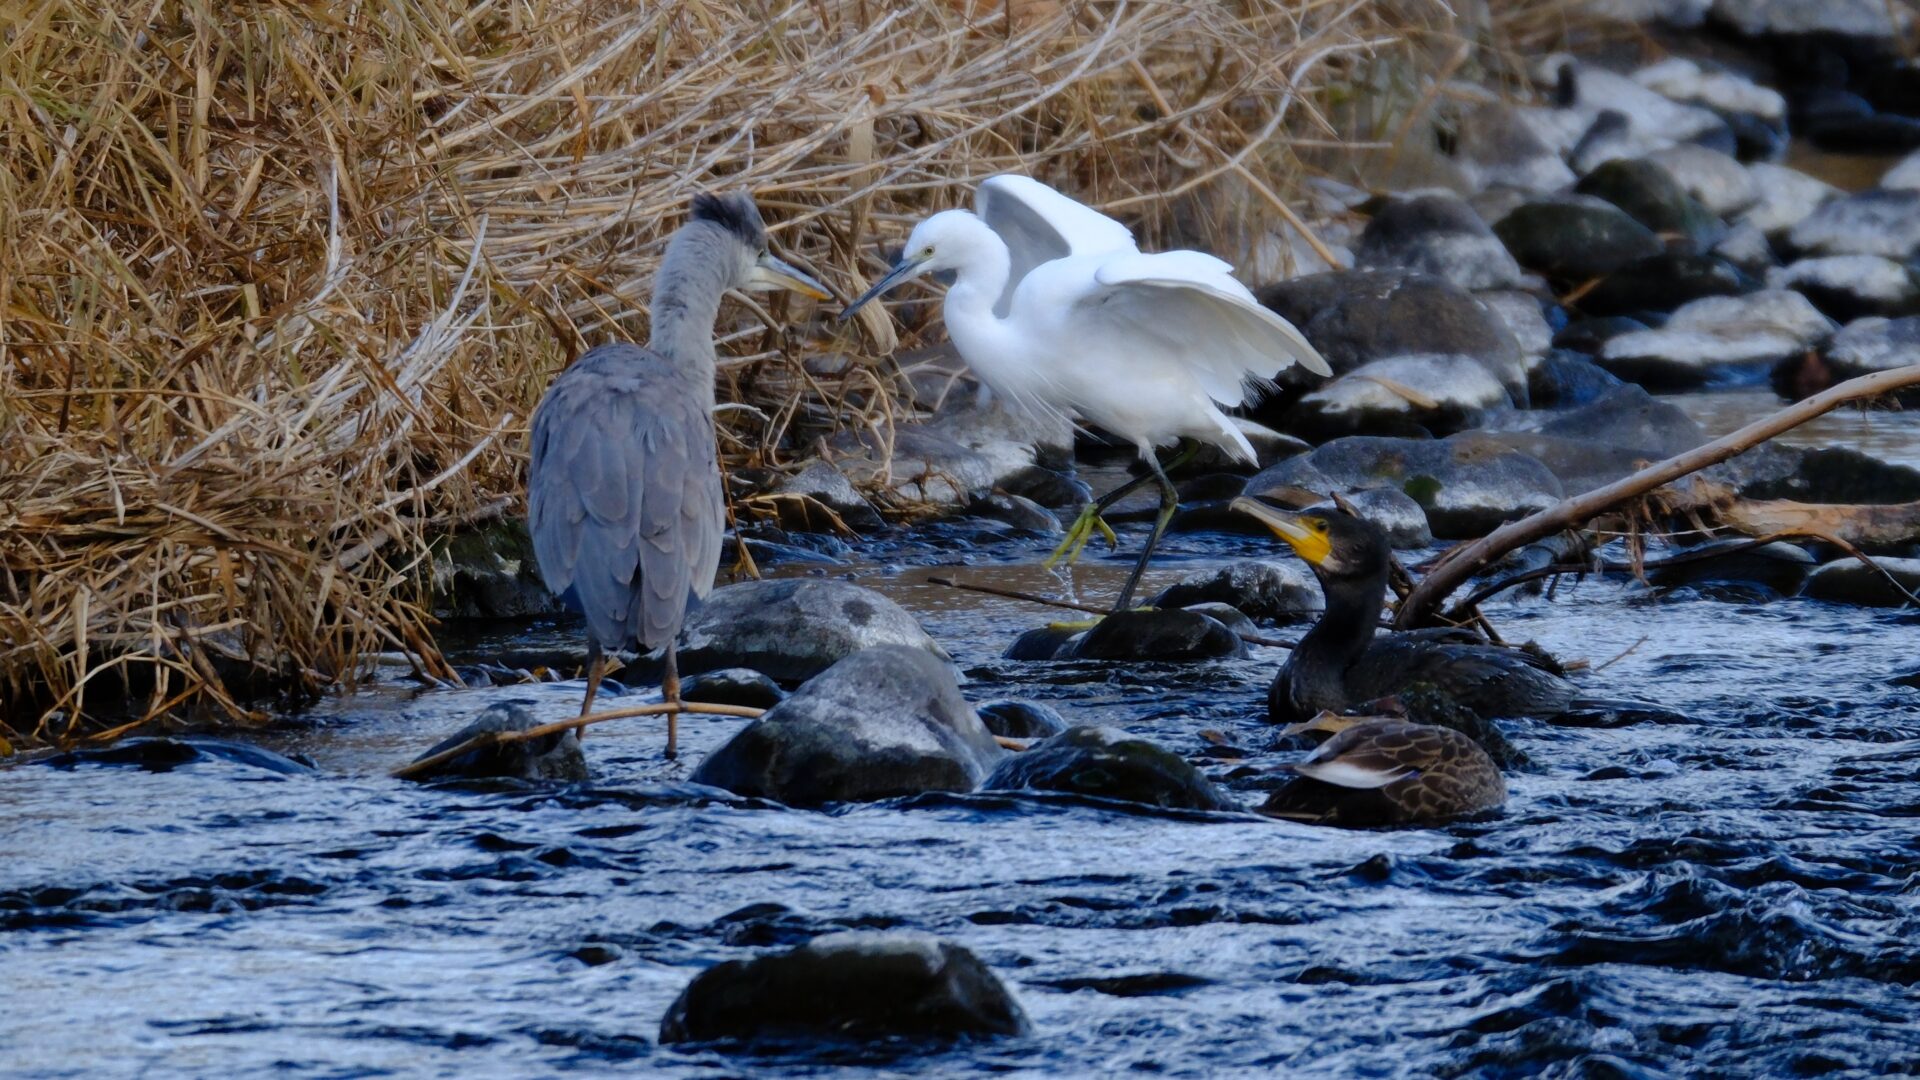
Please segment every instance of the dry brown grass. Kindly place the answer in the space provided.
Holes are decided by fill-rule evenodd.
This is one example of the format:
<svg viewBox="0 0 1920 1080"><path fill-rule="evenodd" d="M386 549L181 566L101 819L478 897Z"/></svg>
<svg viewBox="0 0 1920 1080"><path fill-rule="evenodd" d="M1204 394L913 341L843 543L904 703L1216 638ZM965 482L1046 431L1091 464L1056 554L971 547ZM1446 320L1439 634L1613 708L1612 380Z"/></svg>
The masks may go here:
<svg viewBox="0 0 1920 1080"><path fill-rule="evenodd" d="M1014 168L1072 188L1161 237L1180 198L1228 176L1245 191L1285 191L1295 145L1335 137L1315 109L1329 89L1353 83L1366 59L1446 14L1427 0L1069 1L995 2L466 0L299 4L284 0L54 0L0 11L0 732L31 743L99 735L103 725L198 709L231 721L257 717L232 682L248 671L296 692L349 681L369 653L398 653L445 677L424 607L431 538L463 523L517 509L527 417L549 379L586 345L644 334L650 269L692 192L722 185L753 189L786 249L850 294L880 267L876 237L894 238L928 209L965 203L970 180ZM732 464L782 468L825 430L891 421L899 407L888 366L862 360L821 379L800 362L818 351L883 352L871 335L834 341L815 311L742 314L723 339L724 444Z"/></svg>

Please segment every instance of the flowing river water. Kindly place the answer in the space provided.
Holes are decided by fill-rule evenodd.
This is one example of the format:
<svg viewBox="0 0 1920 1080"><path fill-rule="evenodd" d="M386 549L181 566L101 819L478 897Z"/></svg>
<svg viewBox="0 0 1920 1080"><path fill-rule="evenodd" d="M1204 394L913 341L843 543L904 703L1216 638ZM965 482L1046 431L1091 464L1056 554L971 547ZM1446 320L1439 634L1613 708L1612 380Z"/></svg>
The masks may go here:
<svg viewBox="0 0 1920 1080"><path fill-rule="evenodd" d="M329 702L263 741L320 767L298 776L212 759L165 771L96 764L0 769L0 1062L10 1077L428 1075L499 1078L618 1071L657 1076L1238 1075L1881 1075L1920 1068L1920 689L1893 680L1920 667L1920 619L1913 614L1591 580L1488 607L1505 632L1593 666L1577 677L1589 694L1643 698L1685 713L1687 722L1600 729L1507 724L1532 766L1513 775L1504 813L1447 827L1349 833L1236 815L1124 811L1059 797L995 794L925 797L817 814L731 800L680 779L743 722L695 718L683 723L683 765L662 762L660 730L645 721L599 728L584 741L596 780L577 787L433 788L383 775L496 700L525 699L546 719L572 714L579 683L424 692L399 679ZM1261 715L1278 650L1203 664L1013 663L998 658L1011 637L1055 613L927 583L930 573L1056 593L1062 583L1034 565L1048 542L936 527L776 573L843 573L900 601L956 656L972 700L1021 696L1160 740L1229 782L1287 760ZM657 1046L658 1023L676 993L704 967L841 928L918 928L967 945L1006 979L1034 1021L1032 1038L955 1045L838 1047L760 1057ZM1273 549L1253 537L1175 535L1152 581ZM1083 562L1074 583L1089 599L1111 594L1125 565L1116 557ZM572 628L527 627L477 642L479 653L566 638ZM1223 757L1207 728L1246 757Z"/></svg>

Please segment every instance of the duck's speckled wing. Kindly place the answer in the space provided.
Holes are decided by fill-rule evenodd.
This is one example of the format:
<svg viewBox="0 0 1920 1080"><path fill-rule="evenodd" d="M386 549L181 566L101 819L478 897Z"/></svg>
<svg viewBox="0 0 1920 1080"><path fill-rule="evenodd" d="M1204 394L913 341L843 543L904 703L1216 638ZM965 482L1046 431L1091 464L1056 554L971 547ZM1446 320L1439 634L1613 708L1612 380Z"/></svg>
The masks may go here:
<svg viewBox="0 0 1920 1080"><path fill-rule="evenodd" d="M1275 791L1261 811L1272 816L1340 825L1363 826L1435 821L1492 808L1505 801L1505 780L1486 752L1469 737L1449 729L1390 720L1364 721L1334 736L1303 761L1289 768L1301 778Z"/></svg>

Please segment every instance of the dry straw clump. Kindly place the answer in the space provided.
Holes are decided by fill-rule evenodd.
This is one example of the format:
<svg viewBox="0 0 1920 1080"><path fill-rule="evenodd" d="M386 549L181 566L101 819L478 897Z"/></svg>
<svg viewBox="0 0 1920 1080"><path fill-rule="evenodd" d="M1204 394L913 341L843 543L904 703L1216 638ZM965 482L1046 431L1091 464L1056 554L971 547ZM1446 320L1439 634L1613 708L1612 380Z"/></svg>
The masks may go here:
<svg viewBox="0 0 1920 1080"><path fill-rule="evenodd" d="M971 180L1009 168L1071 186L1158 236L1176 199L1226 175L1256 194L1282 186L1293 140L1324 138L1314 104L1413 21L1444 14L1419 0L1164 0L1160 2L780 0L453 0L447 3L166 0L49 0L0 14L0 733L30 743L99 736L161 714L248 721L262 686L300 693L350 680L371 653L401 654L428 676L451 678L430 634L428 567L435 536L519 508L527 417L549 379L588 344L644 334L650 268L693 192L722 185L754 190L786 251L850 292L879 267L876 244L930 209L963 203ZM800 362L811 351L884 352L870 334L833 342L816 311L747 312L723 337L723 444L731 464L777 469L831 428L888 422L898 403L886 365L858 361L823 379Z"/></svg>

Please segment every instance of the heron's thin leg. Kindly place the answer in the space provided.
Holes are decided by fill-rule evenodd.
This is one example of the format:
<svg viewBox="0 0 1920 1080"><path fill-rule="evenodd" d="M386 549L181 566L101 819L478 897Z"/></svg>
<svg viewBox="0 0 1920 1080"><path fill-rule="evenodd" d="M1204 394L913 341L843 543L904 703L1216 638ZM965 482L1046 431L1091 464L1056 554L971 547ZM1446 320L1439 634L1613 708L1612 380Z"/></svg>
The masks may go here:
<svg viewBox="0 0 1920 1080"><path fill-rule="evenodd" d="M1165 480L1162 467L1150 457L1150 471L1127 481L1096 501L1088 504L1067 532L1066 537L1042 565L1049 569L1064 558L1068 565L1073 565L1096 529L1106 535L1110 543L1117 543L1111 530L1101 517L1109 508L1135 490L1157 478ZM1202 448L1202 443L1183 437L1173 457L1164 465L1164 470L1176 469L1191 461Z"/></svg>
<svg viewBox="0 0 1920 1080"><path fill-rule="evenodd" d="M679 712L681 687L677 669L676 642L670 639L666 647L664 671L662 678L662 691L665 702L672 707L667 714L667 745L665 753L667 759L677 758L677 723Z"/></svg>
<svg viewBox="0 0 1920 1080"><path fill-rule="evenodd" d="M1129 609L1135 589L1149 562L1159 539L1166 529L1178 506L1178 493L1156 460L1153 465L1161 496L1160 510L1141 556L1130 574L1112 611L1116 613Z"/></svg>
<svg viewBox="0 0 1920 1080"><path fill-rule="evenodd" d="M580 715L584 716L593 711L593 697L600 692L600 677L606 673L601 668L600 643L598 639L589 636L587 640L587 699L580 703ZM580 734L585 735L588 729L580 728Z"/></svg>

